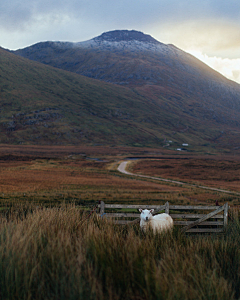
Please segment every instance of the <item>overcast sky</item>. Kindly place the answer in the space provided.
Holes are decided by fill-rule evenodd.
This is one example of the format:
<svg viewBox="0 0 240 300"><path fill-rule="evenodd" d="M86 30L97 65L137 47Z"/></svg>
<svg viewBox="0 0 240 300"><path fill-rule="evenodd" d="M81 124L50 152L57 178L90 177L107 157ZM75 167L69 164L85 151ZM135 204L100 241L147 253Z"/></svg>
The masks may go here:
<svg viewBox="0 0 240 300"><path fill-rule="evenodd" d="M240 83L240 0L234 0L138 0L35 0L0 0L0 47L14 49L22 48L41 41L69 41L78 42L87 40L99 35L104 32L117 29L138 30L151 35L160 42L173 44L183 50L191 53L231 79Z"/></svg>

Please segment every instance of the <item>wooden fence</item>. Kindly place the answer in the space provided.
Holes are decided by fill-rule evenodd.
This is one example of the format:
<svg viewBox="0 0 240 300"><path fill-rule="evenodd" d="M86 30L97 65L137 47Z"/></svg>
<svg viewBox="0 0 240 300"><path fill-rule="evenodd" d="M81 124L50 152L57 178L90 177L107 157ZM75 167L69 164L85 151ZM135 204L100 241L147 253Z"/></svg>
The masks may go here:
<svg viewBox="0 0 240 300"><path fill-rule="evenodd" d="M138 208L147 209L154 209L154 214L160 212L164 212L170 214L174 221L174 225L182 226L181 230L184 232L201 233L218 233L223 232L225 227L227 226L228 218L228 208L229 208L227 203L222 206L193 206L171 205L167 202L163 205L132 205L110 204L105 204L102 200L99 206L99 215L102 217L111 218L118 224L132 224L136 223L140 221L140 215L138 212Z"/></svg>

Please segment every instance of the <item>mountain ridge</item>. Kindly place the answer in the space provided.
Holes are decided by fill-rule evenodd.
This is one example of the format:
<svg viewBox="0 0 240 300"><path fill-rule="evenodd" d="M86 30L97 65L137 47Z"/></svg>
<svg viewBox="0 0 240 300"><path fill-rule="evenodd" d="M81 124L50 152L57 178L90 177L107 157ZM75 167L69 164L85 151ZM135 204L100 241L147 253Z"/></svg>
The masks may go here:
<svg viewBox="0 0 240 300"><path fill-rule="evenodd" d="M160 44L160 42L155 39L150 35L145 34L142 32L134 30L128 31L130 30L115 30L113 31L105 32L100 35L100 36L93 38L93 40L108 41L112 42L117 41L117 42L122 41L137 41L151 43Z"/></svg>
<svg viewBox="0 0 240 300"><path fill-rule="evenodd" d="M196 145L208 145L233 149L239 145L238 135L240 130L240 85L236 84L210 68L192 56L172 45L165 45L159 42L148 42L149 37L145 37L145 41L136 40L136 31L128 32L131 36L124 40L123 32L115 31L109 35L104 34L88 41L76 43L64 42L44 42L13 52L14 54L52 66L56 68L66 70L80 75L112 84L119 87L118 93L122 93L124 87L129 94L124 110L120 109L120 103L114 102L114 114L110 113L111 117L123 115L117 126L123 142L124 131L120 129L121 125L128 133L128 128L137 128L138 136L133 143L144 145L150 144L163 145L165 140L171 140ZM104 106L105 120L107 115L107 99L103 100L104 96L99 92L99 98ZM116 34L120 35L121 39L116 40ZM134 102L142 103L140 108ZM129 135L127 143L132 143ZM146 137L149 136L149 144ZM115 92L116 98L120 99Z"/></svg>
<svg viewBox="0 0 240 300"><path fill-rule="evenodd" d="M116 30L114 31L106 32L96 37L86 41L74 43L70 42L41 42L26 48L13 51L15 54L34 60L55 66L55 67L64 68L60 63L57 63L56 59L51 61L51 54L55 55L63 60L64 58L64 52L70 50L72 55L75 55L74 51L79 51L81 48L91 50L91 55L96 55L96 52L104 49L108 55L115 49L118 48L121 50L132 51L123 54L125 56L130 54L130 58L138 58L134 54L133 47L136 52L143 51L157 52L158 56L161 51L161 56L156 58L159 60L165 60L165 64L161 61L156 64L163 67L169 66L170 67L173 63L177 65L179 69L186 69L190 63L194 61L198 68L206 68L209 72L222 79L226 79L223 75L212 69L200 61L190 54L186 53L180 49L173 45L166 45L156 40L150 36L138 31L132 30L131 31L125 30ZM85 61L78 56L87 54L80 52L76 59L75 64L80 64ZM88 75L91 77L102 80L96 75ZM75 70L72 71L80 74L81 70ZM147 77L144 82L139 84L147 84ZM240 88L239 84L232 82L236 86ZM69 55L68 51L65 55ZM126 36L128 38L121 38ZM40 51L44 49L44 52ZM66 68L70 68L68 65ZM117 81L112 83L118 83ZM143 45L145 46L143 50Z"/></svg>
<svg viewBox="0 0 240 300"><path fill-rule="evenodd" d="M141 94L145 85L149 91L149 85L158 87L164 97L175 95L186 97L190 96L200 102L204 106L208 105L214 110L217 105L215 99L218 98L220 104L224 107L233 106L240 112L239 93L240 95L240 85L231 81L198 60L191 55L186 53L172 45L165 45L159 42L154 44L133 39L130 41L114 40L114 42L102 41L101 36L85 42L76 43L60 42L47 42L36 44L25 49L19 50L14 53L33 60L62 69L67 70L85 76L120 85L124 85L135 88L139 88ZM238 118L233 115L233 120Z"/></svg>

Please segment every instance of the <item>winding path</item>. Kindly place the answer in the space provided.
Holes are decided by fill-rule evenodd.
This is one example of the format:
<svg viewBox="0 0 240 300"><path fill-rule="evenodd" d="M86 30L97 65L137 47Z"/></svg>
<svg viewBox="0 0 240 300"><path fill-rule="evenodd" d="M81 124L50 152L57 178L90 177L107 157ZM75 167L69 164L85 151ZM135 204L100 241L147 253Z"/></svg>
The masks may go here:
<svg viewBox="0 0 240 300"><path fill-rule="evenodd" d="M168 182L180 185L185 185L198 188L215 191L224 193L237 195L240 196L240 193L237 192L220 189L214 188L198 185L191 184L183 182L157 177L136 174L129 172L126 170L127 164L131 162L132 161L124 161L120 163L117 170L122 173L128 175L135 176L143 178L151 179L166 182Z"/></svg>

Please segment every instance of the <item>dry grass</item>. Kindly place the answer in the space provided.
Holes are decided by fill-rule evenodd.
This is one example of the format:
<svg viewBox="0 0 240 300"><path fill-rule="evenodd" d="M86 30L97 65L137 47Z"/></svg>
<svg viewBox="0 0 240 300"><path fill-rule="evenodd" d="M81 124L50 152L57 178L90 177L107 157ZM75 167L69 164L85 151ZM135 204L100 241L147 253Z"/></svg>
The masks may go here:
<svg viewBox="0 0 240 300"><path fill-rule="evenodd" d="M81 208L92 207L98 199L110 203L129 203L149 204L169 202L175 204L214 204L216 199L223 203L228 201L231 206L239 206L239 198L221 193L149 180L143 180L120 174L116 171L116 162L121 156L101 154L102 161L89 160L78 153L72 154L59 151L54 157L50 148L47 154L41 153L40 157L32 156L31 147L16 160L16 153L11 157L2 156L0 160L0 201L1 205L0 224L0 299L18 300L33 299L39 300L82 299L125 300L162 299L166 300L179 299L207 299L212 300L239 299L240 295L240 230L238 210L231 210L230 224L225 235L215 236L184 236L176 229L172 234L154 235L150 232L144 235L136 224L134 227L119 227L111 223L93 216L89 220ZM207 167L214 170L216 177L215 182L219 183L227 170L218 166L232 166L227 160L211 161L193 160L192 175L188 172L190 165L183 167L182 178L180 168L191 161L172 159L164 163L172 166L172 168L153 168L156 162L149 161L136 171L176 178L187 180L203 180L204 184L209 183L203 176ZM160 174L159 170L169 173Z"/></svg>
<svg viewBox="0 0 240 300"><path fill-rule="evenodd" d="M139 155L137 156L150 155L173 154L176 152L163 149L154 148L134 147L122 146L110 147L105 145L103 146L57 146L25 145L15 145L1 144L0 151L0 157L8 155L15 155L21 158L26 157L30 158L33 157L57 158L72 155L70 156L81 155L94 156L96 157L105 155L114 157L118 156L127 155Z"/></svg>
<svg viewBox="0 0 240 300"><path fill-rule="evenodd" d="M240 234L238 216L235 216L235 220L229 227L225 236L206 236L194 237L183 235L177 230L170 234L153 235L150 231L146 234L142 233L137 226L133 227L119 227L107 221L93 217L89 219L75 206L69 205L58 208L29 210L26 216L22 218L13 210L7 222L3 216L0 221L0 298L17 300L34 299L38 300L83 299L162 299L166 300L177 299L183 299L187 300L198 299L220 300L225 299L238 299L240 295L240 251Z"/></svg>
<svg viewBox="0 0 240 300"><path fill-rule="evenodd" d="M170 178L196 183L196 182L210 186L219 187L236 191L240 192L240 159L233 160L221 159L223 160L215 159L211 159L185 158L183 159L172 159L150 160L144 160L140 161L134 165L133 170L134 172L141 173L149 175L161 176L165 178Z"/></svg>
<svg viewBox="0 0 240 300"><path fill-rule="evenodd" d="M123 189L125 187L130 190L139 190L137 189L152 191L156 190L169 191L174 189L166 185L160 186L156 183L152 183L136 180L130 180L126 177L116 176L116 173L106 172L105 170L107 163L101 163L82 160L78 161L71 160L68 162L64 161L44 160L38 160L30 162L15 162L1 164L0 179L0 192L4 193L19 192L29 192L33 191L62 189L65 185L66 188L72 186L84 188L84 187L107 188Z"/></svg>
<svg viewBox="0 0 240 300"><path fill-rule="evenodd" d="M86 206L91 205L98 200L114 203L142 203L149 204L169 202L173 204L209 204L214 205L216 200L221 204L228 202L232 206L238 206L240 202L240 197L217 192L204 190L187 186L182 186L151 180L146 180L121 174L115 170L119 156L99 156L100 161L90 160L79 154L45 158L30 156L27 151L26 155L19 156L13 155L0 157L0 206L5 207L12 203L24 202L41 203L45 205L59 205L62 201L75 203ZM238 162L232 164L228 159L222 160L189 159L144 160L134 166L132 171L191 182L228 189L235 189L231 185L235 184L236 190L239 190L239 175Z"/></svg>

